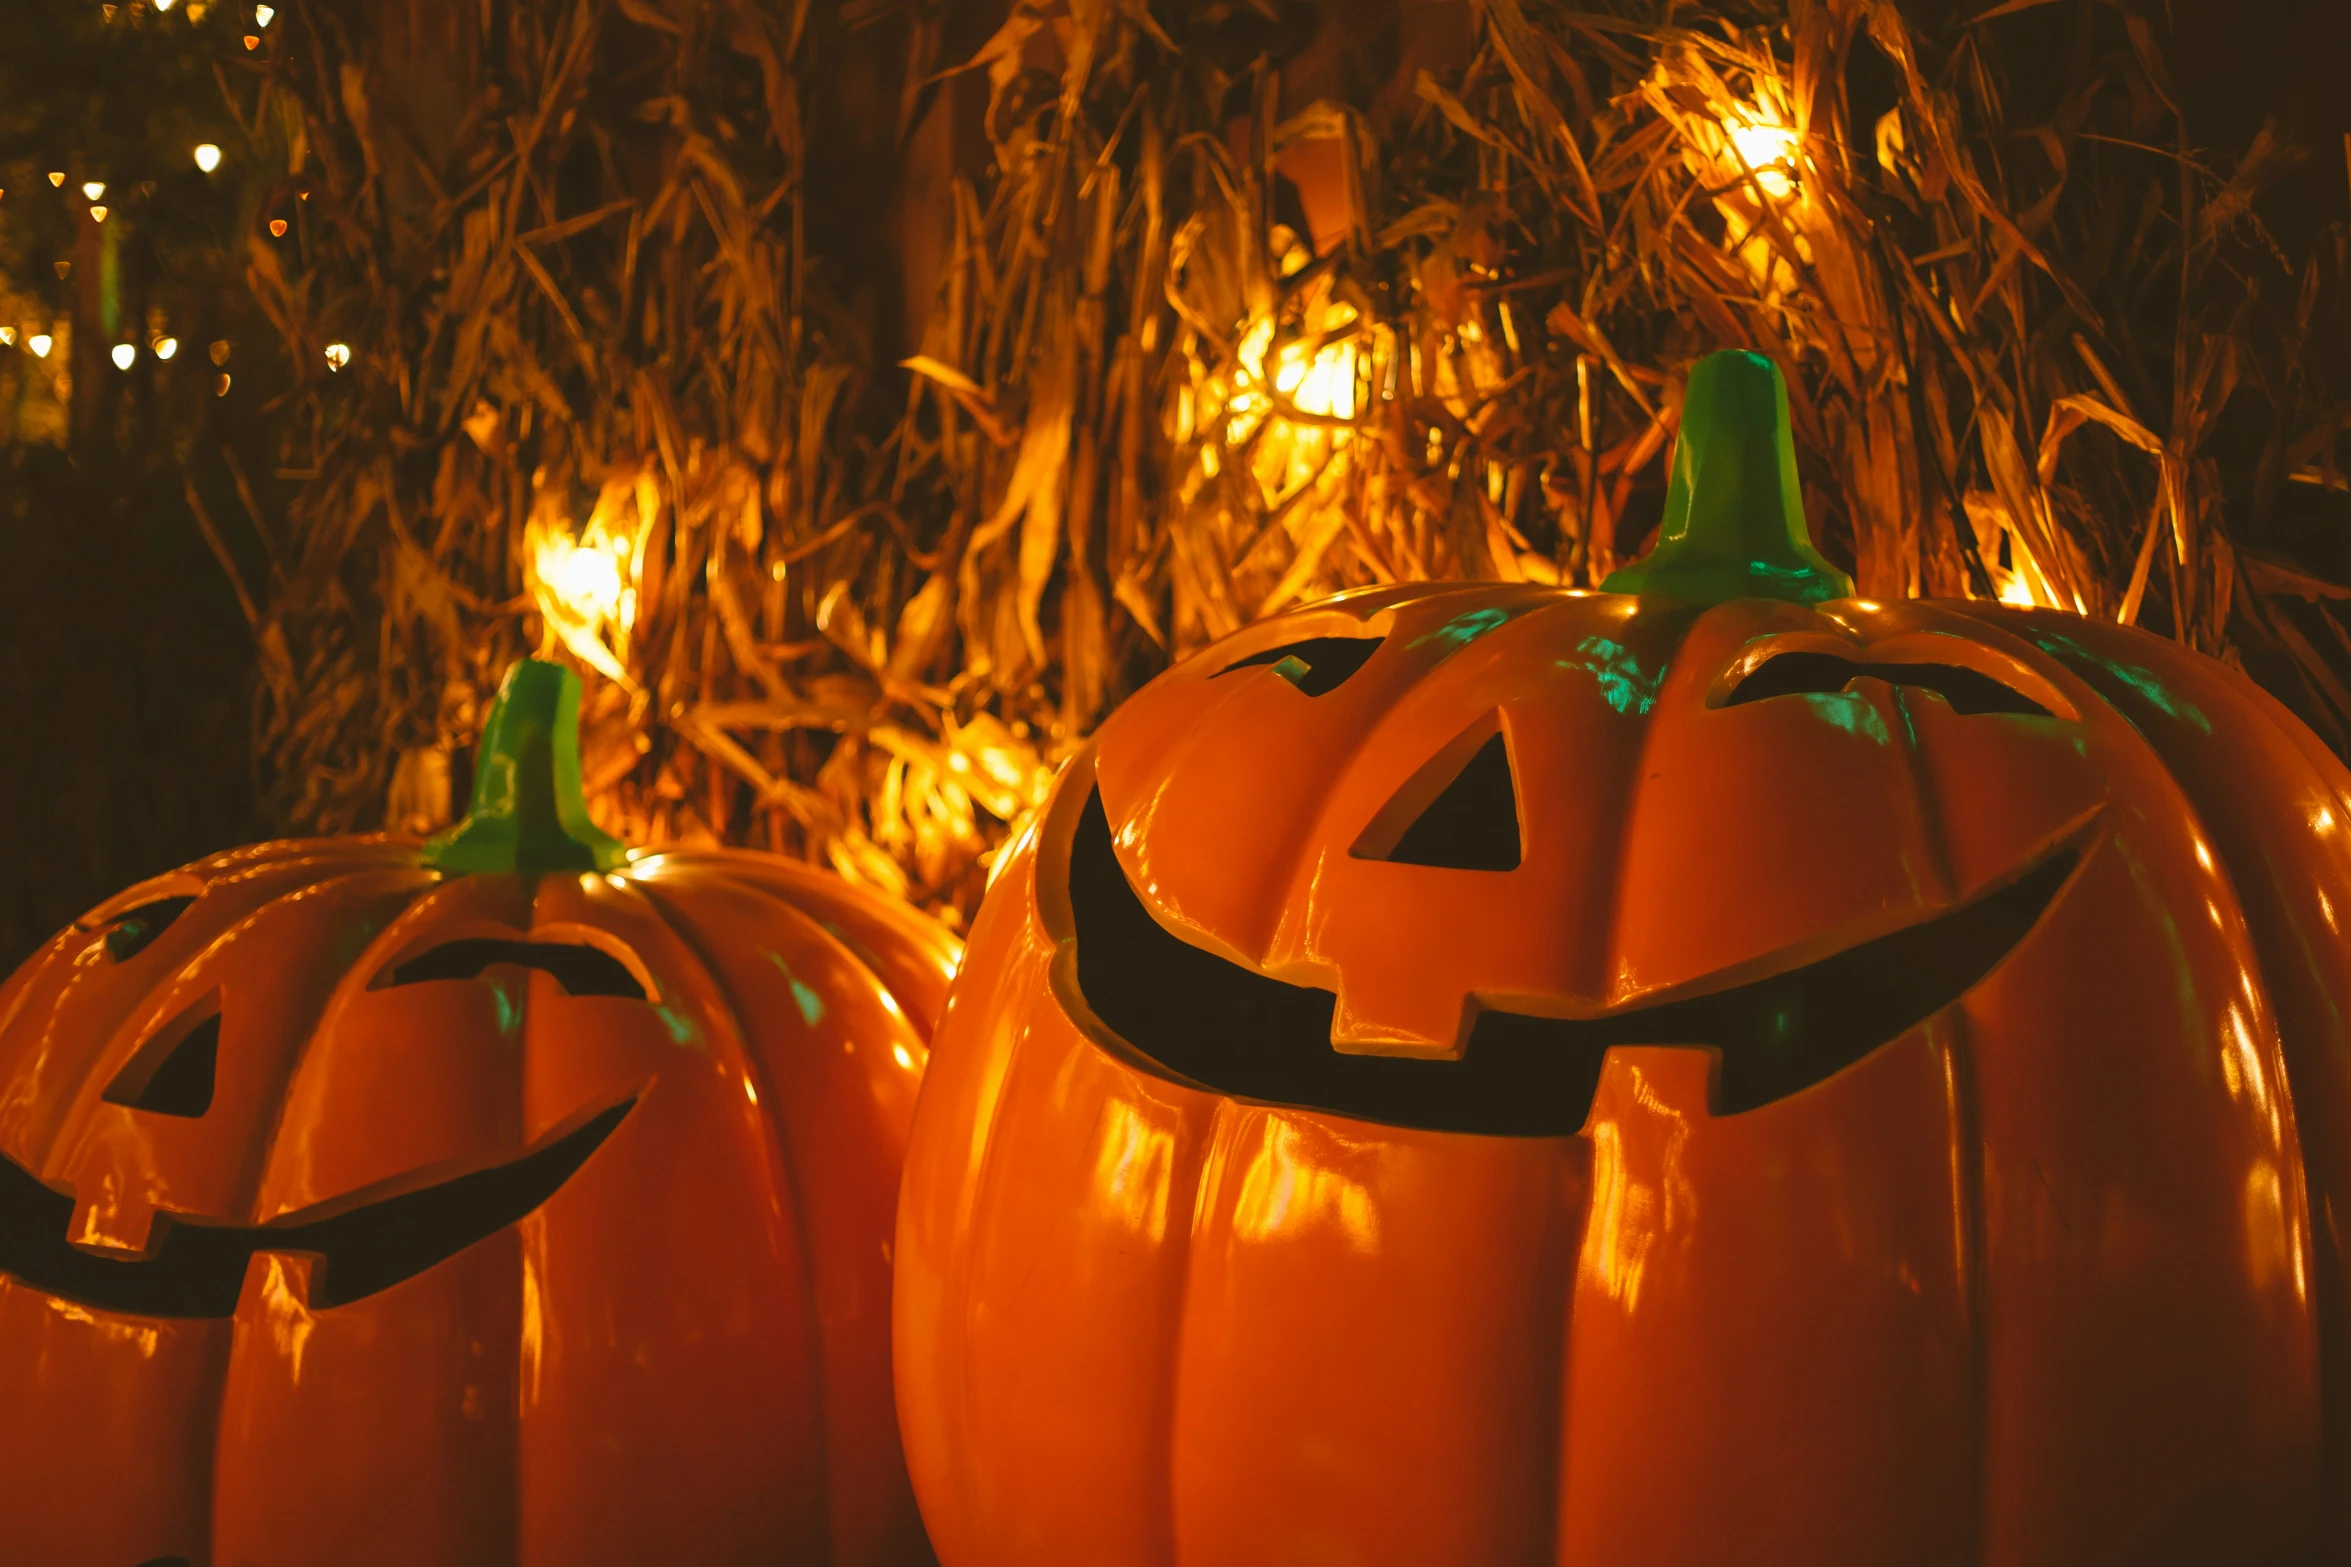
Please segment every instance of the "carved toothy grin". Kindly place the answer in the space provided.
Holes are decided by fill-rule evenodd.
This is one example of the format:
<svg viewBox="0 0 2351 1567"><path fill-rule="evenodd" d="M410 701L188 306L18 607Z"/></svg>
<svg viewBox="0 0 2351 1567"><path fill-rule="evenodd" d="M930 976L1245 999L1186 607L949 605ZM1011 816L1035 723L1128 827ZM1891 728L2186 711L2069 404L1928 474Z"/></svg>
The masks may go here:
<svg viewBox="0 0 2351 1567"><path fill-rule="evenodd" d="M232 1227L162 1212L148 1257L114 1259L83 1250L66 1241L74 1196L53 1190L24 1168L0 1156L0 1271L49 1294L108 1311L159 1317L218 1318L234 1315L249 1259L258 1252L313 1254L325 1260L313 1273L309 1304L313 1310L345 1305L407 1280L524 1217L559 1190L633 1110L634 1097L550 1138L520 1159L313 1219L297 1214L260 1227Z"/></svg>
<svg viewBox="0 0 2351 1567"><path fill-rule="evenodd" d="M1086 1008L1134 1054L1167 1075L1224 1094L1411 1128L1522 1136L1572 1136L1588 1117L1607 1051L1615 1045L1680 1045L1713 1049L1719 1062L1712 1109L1726 1115L1760 1107L1818 1084L1951 1005L1992 971L2038 922L2083 858L2078 832L2001 885L1912 926L1856 942L1817 961L1740 985L1576 1020L1480 1009L1459 1058L1433 1059L1344 1054L1329 1043L1336 996L1330 991L1288 984L1196 947L1162 926L1137 896L1118 862L1098 790L1084 808L1070 851L1069 888L1075 935L1075 979Z"/></svg>

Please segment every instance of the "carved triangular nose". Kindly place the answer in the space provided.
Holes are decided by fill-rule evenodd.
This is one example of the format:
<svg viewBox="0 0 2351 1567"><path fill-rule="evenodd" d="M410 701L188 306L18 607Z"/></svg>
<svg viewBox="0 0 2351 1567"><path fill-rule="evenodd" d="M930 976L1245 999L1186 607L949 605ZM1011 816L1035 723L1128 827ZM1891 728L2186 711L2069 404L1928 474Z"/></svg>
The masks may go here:
<svg viewBox="0 0 2351 1567"><path fill-rule="evenodd" d="M1354 858L1472 871L1511 871L1522 862L1522 832L1513 765L1498 714L1490 713L1457 737L1406 781L1360 836L1352 851Z"/></svg>

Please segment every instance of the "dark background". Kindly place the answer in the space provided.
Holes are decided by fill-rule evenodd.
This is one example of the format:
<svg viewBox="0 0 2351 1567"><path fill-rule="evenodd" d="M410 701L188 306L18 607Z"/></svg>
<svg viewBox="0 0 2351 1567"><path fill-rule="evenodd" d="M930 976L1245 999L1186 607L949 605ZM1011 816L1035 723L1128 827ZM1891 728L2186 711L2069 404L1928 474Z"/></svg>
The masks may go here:
<svg viewBox="0 0 2351 1567"><path fill-rule="evenodd" d="M0 445L0 529L7 565L0 577L0 693L8 758L0 770L0 810L8 824L7 876L0 888L0 964L12 966L61 925L127 884L261 834L249 750L254 670L252 639L234 590L195 523L184 492L192 471L226 532L236 503L207 457L264 410L245 391L213 408L206 428L159 450L118 441L68 454L49 447ZM2194 142L2224 166L2273 114L2312 156L2266 196L2259 211L2288 251L2302 252L2323 225L2351 218L2351 4L2343 0L2175 0L2172 55ZM1931 26L1945 7L1921 0L1911 8Z"/></svg>

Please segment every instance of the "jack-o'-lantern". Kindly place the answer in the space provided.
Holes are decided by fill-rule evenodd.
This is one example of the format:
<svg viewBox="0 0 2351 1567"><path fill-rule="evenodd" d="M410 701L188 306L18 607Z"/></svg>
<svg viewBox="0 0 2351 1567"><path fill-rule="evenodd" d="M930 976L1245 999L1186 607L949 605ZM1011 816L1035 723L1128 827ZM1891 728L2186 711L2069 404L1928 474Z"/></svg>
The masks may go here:
<svg viewBox="0 0 2351 1567"><path fill-rule="evenodd" d="M897 1310L899 1409L918 1497L946 1567L1056 1562L1169 1564L2306 1563L2351 1551L2351 1312L2343 1264L2351 1153L2351 777L2279 706L2219 664L2128 628L1985 603L1865 603L1806 543L1777 371L1739 354L1692 372L1660 546L1597 594L1512 585L1406 585L1343 597L1247 629L1163 675L1102 727L990 892L936 1041L901 1192Z"/></svg>
<svg viewBox="0 0 2351 1567"><path fill-rule="evenodd" d="M58 937L0 991L0 1561L55 1567L372 1564L904 1563L929 1560L903 1469L891 1401L888 1326L892 1213L904 1136L956 944L918 915L775 856L717 851L633 855L592 826L579 794L577 677L551 664L520 664L486 724L471 815L442 838L359 837L277 843L223 854L125 892Z"/></svg>

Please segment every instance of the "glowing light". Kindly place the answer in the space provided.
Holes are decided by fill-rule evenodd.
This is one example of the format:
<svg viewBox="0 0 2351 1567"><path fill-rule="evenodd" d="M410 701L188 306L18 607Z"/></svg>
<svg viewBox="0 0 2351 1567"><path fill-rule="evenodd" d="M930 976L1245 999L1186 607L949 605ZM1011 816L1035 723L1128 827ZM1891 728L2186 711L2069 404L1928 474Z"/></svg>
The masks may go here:
<svg viewBox="0 0 2351 1567"><path fill-rule="evenodd" d="M126 343L116 345L111 351L111 358L118 370L128 371L136 361L137 353L135 346Z"/></svg>
<svg viewBox="0 0 2351 1567"><path fill-rule="evenodd" d="M326 345L323 353L331 372L338 372L350 364L352 357L352 351L345 343L336 342Z"/></svg>
<svg viewBox="0 0 2351 1567"><path fill-rule="evenodd" d="M245 47L248 51L257 50L261 41L258 36L249 34L244 36L243 42Z"/></svg>
<svg viewBox="0 0 2351 1567"><path fill-rule="evenodd" d="M176 2L176 0L155 0L156 9L160 13L168 13Z"/></svg>
<svg viewBox="0 0 2351 1567"><path fill-rule="evenodd" d="M222 160L222 151L216 144L204 143L196 146L193 151L194 162L201 172L209 174L217 170Z"/></svg>
<svg viewBox="0 0 2351 1567"><path fill-rule="evenodd" d="M1227 368L1179 389L1175 413L1177 439L1192 440L1205 433L1222 437L1198 443L1198 472L1203 479L1215 479L1230 463L1241 462L1272 505L1306 487L1335 480L1347 470L1344 454L1358 410L1359 381L1367 350L1354 308L1320 290L1309 295L1298 315L1279 324L1269 315L1244 323Z"/></svg>
<svg viewBox="0 0 2351 1567"><path fill-rule="evenodd" d="M225 373L217 377L214 386L214 394L218 397L225 397L229 392L231 385L231 377Z"/></svg>
<svg viewBox="0 0 2351 1567"><path fill-rule="evenodd" d="M61 188L67 176L61 171L50 171L47 177L52 186Z"/></svg>
<svg viewBox="0 0 2351 1567"><path fill-rule="evenodd" d="M90 201L95 202L103 197L107 188L104 182L92 181L83 184L80 188L85 198Z"/></svg>
<svg viewBox="0 0 2351 1567"><path fill-rule="evenodd" d="M53 344L53 338L48 333L35 333L26 340L26 345L36 357L45 359L50 354Z"/></svg>
<svg viewBox="0 0 2351 1567"><path fill-rule="evenodd" d="M538 551L537 567L541 583L569 610L582 618L634 624L633 590L627 585L623 551L615 546L625 542L607 537L586 537L576 543L551 536Z"/></svg>
<svg viewBox="0 0 2351 1567"><path fill-rule="evenodd" d="M228 340L216 340L210 346L208 352L212 362L217 366L225 365L231 356L232 346Z"/></svg>
<svg viewBox="0 0 2351 1567"><path fill-rule="evenodd" d="M17 341L17 334L16 329L9 327L0 327L0 347L14 347Z"/></svg>
<svg viewBox="0 0 2351 1567"><path fill-rule="evenodd" d="M903 1044L899 1044L892 1047L893 1057L901 1068L908 1070L912 1070L914 1066L914 1060Z"/></svg>
<svg viewBox="0 0 2351 1567"><path fill-rule="evenodd" d="M525 524L525 552L529 585L547 628L579 658L619 684L632 684L626 670L629 641L638 607L636 585L660 500L649 473L607 483L586 523L575 530L568 522L536 515Z"/></svg>
<svg viewBox="0 0 2351 1567"><path fill-rule="evenodd" d="M94 222L102 223L106 221L109 210L105 205L92 205L89 209L90 216Z"/></svg>
<svg viewBox="0 0 2351 1567"><path fill-rule="evenodd" d="M280 219L272 219L268 226L273 237L283 237L288 227L286 220Z"/></svg>
<svg viewBox="0 0 2351 1567"><path fill-rule="evenodd" d="M1229 444L1243 441L1274 403L1263 391L1267 384L1301 414L1350 420L1355 412L1356 356L1351 339L1316 345L1293 339L1274 354L1270 372L1266 362L1276 326L1270 318L1260 318L1244 336L1237 348L1239 372L1226 406ZM1334 307L1330 327L1343 327L1352 322L1355 313L1344 305Z"/></svg>
<svg viewBox="0 0 2351 1567"><path fill-rule="evenodd" d="M168 361L175 357L179 346L175 338L166 336L156 339L152 345L152 352L159 361Z"/></svg>
<svg viewBox="0 0 2351 1567"><path fill-rule="evenodd" d="M1756 174L1757 181L1766 192L1776 198L1784 198L1792 192L1794 183L1792 175L1799 139L1794 129L1760 116L1733 122L1724 128L1740 160Z"/></svg>
<svg viewBox="0 0 2351 1567"><path fill-rule="evenodd" d="M255 22L257 26L266 29L274 19L275 12L273 8L267 5L256 5L254 13Z"/></svg>

